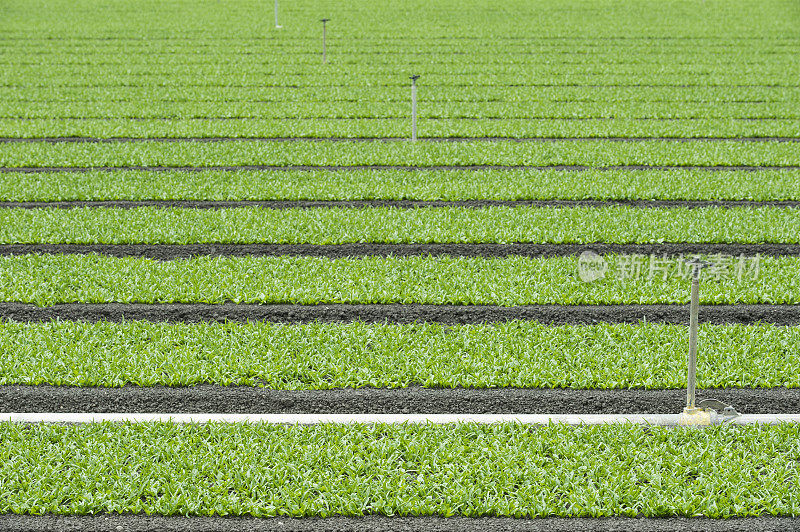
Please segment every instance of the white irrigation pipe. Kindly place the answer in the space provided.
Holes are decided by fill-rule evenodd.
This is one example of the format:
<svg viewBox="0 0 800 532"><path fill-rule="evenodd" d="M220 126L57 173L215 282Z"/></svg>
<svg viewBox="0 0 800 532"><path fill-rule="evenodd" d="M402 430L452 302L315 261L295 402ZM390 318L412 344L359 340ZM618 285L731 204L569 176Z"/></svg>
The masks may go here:
<svg viewBox="0 0 800 532"><path fill-rule="evenodd" d="M680 414L241 414L171 413L0 413L0 422L58 423L129 422L222 423L259 423L308 425L326 423L351 424L388 423L437 424L466 423L486 424L512 422L535 425L554 423L570 425L595 425L629 423L642 425L677 426ZM800 413L794 414L770 414L742 415L728 422L736 424L776 424L785 422L800 423Z"/></svg>

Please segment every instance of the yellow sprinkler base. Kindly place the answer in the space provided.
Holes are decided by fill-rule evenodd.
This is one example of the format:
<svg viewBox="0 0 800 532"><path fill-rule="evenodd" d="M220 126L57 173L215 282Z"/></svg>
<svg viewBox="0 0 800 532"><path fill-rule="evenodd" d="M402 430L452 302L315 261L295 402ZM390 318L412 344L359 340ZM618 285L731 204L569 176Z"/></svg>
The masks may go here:
<svg viewBox="0 0 800 532"><path fill-rule="evenodd" d="M681 426L710 426L712 423L712 415L716 413L711 410L702 408L691 408L687 407L680 416L678 423Z"/></svg>

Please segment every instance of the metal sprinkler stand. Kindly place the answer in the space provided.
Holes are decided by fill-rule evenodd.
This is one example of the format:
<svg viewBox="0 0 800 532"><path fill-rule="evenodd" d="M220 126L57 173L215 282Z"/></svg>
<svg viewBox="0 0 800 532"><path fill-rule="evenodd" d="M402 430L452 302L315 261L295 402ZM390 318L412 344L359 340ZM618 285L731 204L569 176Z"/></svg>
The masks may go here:
<svg viewBox="0 0 800 532"><path fill-rule="evenodd" d="M412 141L417 141L417 101L416 80L421 76L417 75L413 75L409 77L412 81L411 93L412 101Z"/></svg>
<svg viewBox="0 0 800 532"><path fill-rule="evenodd" d="M283 26L279 25L278 16L278 0L275 0L274 4L275 24L275 28L277 29L281 29L282 27Z"/></svg>
<svg viewBox="0 0 800 532"><path fill-rule="evenodd" d="M687 403L680 417L679 424L685 426L707 426L731 420L740 415L734 408L720 401L712 399L705 399L696 403L697 340L698 334L699 306L699 285L701 269L712 264L698 258L686 263L692 267L692 278L690 308L689 343L687 382Z"/></svg>
<svg viewBox="0 0 800 532"><path fill-rule="evenodd" d="M320 20L323 24L323 41L322 45L323 59L323 64L327 64L326 51L326 23L331 19L325 18L324 18Z"/></svg>

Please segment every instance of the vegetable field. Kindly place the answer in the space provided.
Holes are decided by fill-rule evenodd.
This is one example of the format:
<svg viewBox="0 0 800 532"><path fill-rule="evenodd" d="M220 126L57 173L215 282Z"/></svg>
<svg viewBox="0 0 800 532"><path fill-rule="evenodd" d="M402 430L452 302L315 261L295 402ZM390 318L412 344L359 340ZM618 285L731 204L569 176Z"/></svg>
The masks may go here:
<svg viewBox="0 0 800 532"><path fill-rule="evenodd" d="M556 1L399 0L308 1L5 0L0 7L0 293L0 406L3 412L518 413L679 413L685 402L690 258L710 261L701 281L699 390L750 414L800 414L800 6L794 0ZM711 531L730 516L749 519L747 527L800 527L800 441L795 424L684 428L499 424L290 426L251 424L104 423L69 425L0 422L0 525L44 529L66 516L88 531L94 514L140 529L150 516L251 517L266 529L281 528L288 517L300 529L391 527L409 517L419 530L460 530L520 517L526 530L551 530L586 517L590 526L627 526L591 518L639 518L629 526L660 527L655 518L697 518ZM411 76L417 76L417 140L411 141ZM207 525L225 531L254 521L219 521Z"/></svg>

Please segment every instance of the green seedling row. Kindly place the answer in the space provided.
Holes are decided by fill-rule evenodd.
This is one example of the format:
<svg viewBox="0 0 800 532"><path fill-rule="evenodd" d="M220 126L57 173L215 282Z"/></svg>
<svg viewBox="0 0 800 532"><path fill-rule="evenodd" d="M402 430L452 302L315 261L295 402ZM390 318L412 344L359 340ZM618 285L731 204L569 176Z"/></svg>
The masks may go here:
<svg viewBox="0 0 800 532"><path fill-rule="evenodd" d="M475 199L508 200L547 199L653 199L686 200L800 200L800 170L770 170L713 172L702 170L590 170L579 172L565 172L554 170L417 171L391 170L357 170L345 172L311 171L254 171L154 172L121 170L112 172L51 173L45 174L0 174L0 198L4 201L28 201L146 199L179 200L345 200L368 199L462 200Z"/></svg>
<svg viewBox="0 0 800 532"><path fill-rule="evenodd" d="M220 102L252 101L293 102L371 102L384 101L409 103L408 86L386 86L372 87L335 85L322 92L316 87L278 87L268 86L252 87L230 86L209 87L204 86L168 87L117 87L89 86L69 88L44 87L38 88L0 87L0 100L30 102L37 101L62 102L76 101L113 102L187 101ZM494 85L461 87L421 86L418 95L419 103L438 102L487 103L520 102L526 103L554 101L565 102L612 102L625 103L670 102L681 103L713 102L723 104L730 102L783 102L800 100L800 88L776 87L555 87L511 87ZM216 65L219 59L203 59L205 65ZM165 56L170 66L177 60L174 56ZM126 58L118 64L131 64L131 58ZM192 63L186 59L181 59L182 63ZM93 59L80 59L89 62Z"/></svg>
<svg viewBox="0 0 800 532"><path fill-rule="evenodd" d="M0 209L0 243L41 243L120 244L131 243L186 244L209 242L299 244L337 244L363 242L409 243L507 243L522 242L545 243L658 243L662 242L761 243L765 242L800 243L800 209L778 207L696 208L646 209L631 207L579 207L571 208L505 207L500 206L475 209L444 207L412 209L398 208L287 209L283 210L248 207L218 210L145 207L130 209L106 208L44 209Z"/></svg>
<svg viewBox="0 0 800 532"><path fill-rule="evenodd" d="M386 1L374 2L359 1L343 5L328 3L300 3L283 6L283 30L275 30L272 10L253 0L241 2L225 1L214 11L187 1L178 1L143 12L135 2L125 2L115 7L113 18L89 5L74 6L73 2L57 1L50 10L31 13L26 3L18 0L3 6L10 21L6 39L23 38L45 40L55 37L77 40L113 36L112 43L150 44L142 36L144 32L152 39L185 46L188 41L235 43L246 42L266 48L272 42L318 41L321 36L320 12L337 13L330 25L330 41L352 46L361 44L355 39L392 41L397 50L416 50L417 39L450 41L468 51L474 46L501 45L510 42L571 45L596 42L602 48L631 43L643 50L649 45L651 52L682 45L702 57L708 53L702 45L689 48L688 44L749 44L756 50L768 50L775 44L797 44L794 20L796 5L788 0L768 0L753 9L751 3L743 0L700 6L688 1L654 5L639 1L631 7L607 0L593 3L597 16L585 17L578 15L585 4L577 3L572 10L547 2L530 3L517 0L503 5L503 9L491 10L479 3L468 3L453 11L446 2L412 1L399 5ZM685 14L685 9L693 9L691 18ZM405 20L406 24L399 26L396 20Z"/></svg>
<svg viewBox="0 0 800 532"><path fill-rule="evenodd" d="M37 119L82 117L95 118L204 118L209 116L254 117L265 119L293 119L338 118L344 119L377 118L381 119L410 117L410 98L406 101L389 102L381 101L305 101L285 102L263 101L169 101L159 100L133 101L0 101L0 117ZM528 102L421 102L418 107L419 119L508 119L641 118L674 119L721 119L736 118L759 119L800 119L796 101L766 102L722 102L713 104L692 102L591 102L532 101Z"/></svg>
<svg viewBox="0 0 800 532"><path fill-rule="evenodd" d="M671 65L717 66L726 61L742 65L762 65L790 63L790 52L796 43L796 39L766 39L760 44L750 43L745 47L746 40L676 39L669 45L654 46L643 39L630 40L570 39L560 41L552 38L532 36L528 39L498 38L492 41L457 42L464 39L446 39L437 36L418 39L415 44L432 48L412 50L400 44L392 56L384 58L381 64L422 63L427 57L451 54L442 58L444 64L546 65L551 68L567 64L618 65L664 64L658 62L659 57L669 53ZM52 56L53 64L105 66L123 64L128 57L133 65L142 64L152 55L153 63L208 64L222 56L257 65L261 56L281 51L280 64L300 64L305 56L319 55L319 50L311 48L320 41L318 35L296 38L272 34L276 38L256 39L249 38L235 39L218 38L214 35L178 36L171 40L158 39L142 43L123 38L103 40L65 38L56 42L36 36L24 40L6 39L7 53L0 64L36 66L35 57ZM332 49L351 58L380 55L385 46L398 44L396 39L373 35L358 42L331 41ZM472 55L471 61L456 52L463 50L466 43ZM127 50L130 56L123 58L116 54ZM186 47L187 41L194 41L196 48ZM79 54L81 43L86 47L84 55ZM560 62L548 61L549 57L558 57Z"/></svg>
<svg viewBox="0 0 800 532"><path fill-rule="evenodd" d="M433 64L428 58L426 64L376 64L374 57L349 59L340 55L337 61L330 65L322 65L319 55L311 53L291 65L247 64L232 62L222 71L216 66L168 65L148 65L128 68L68 67L49 64L45 72L40 65L33 67L17 66L0 74L0 84L41 86L44 80L51 81L54 86L75 84L77 77L89 71L108 84L133 83L139 85L155 85L170 80L172 85L181 80L188 81L202 79L209 84L251 83L258 79L275 84L284 83L292 79L297 85L317 85L348 73L347 82L375 84L381 80L397 85L402 85L402 75L413 71L417 72L433 85L470 84L530 85L533 75L539 84L564 84L564 78L568 76L573 83L607 85L681 85L680 79L690 79L705 85L772 85L796 87L797 64L772 64L758 67L743 65L747 70L733 74L725 63L712 66L697 65L675 66L655 70L652 65L614 65L602 64L591 67L584 65L476 65L469 63L445 65ZM314 53L321 44L314 43ZM333 47L330 54L336 55Z"/></svg>
<svg viewBox="0 0 800 532"><path fill-rule="evenodd" d="M175 166L262 165L284 166L389 165L407 166L466 165L585 165L589 166L638 165L712 166L719 165L776 166L800 165L800 151L795 144L778 142L748 143L721 141L712 145L664 141L650 141L627 143L592 140L588 141L558 141L532 146L526 143L490 143L484 142L428 143L390 142L377 144L358 142L289 142L232 141L215 143L199 142L162 143L150 141L134 143L61 143L57 144L19 143L5 145L0 153L0 166L8 167L109 166Z"/></svg>
<svg viewBox="0 0 800 532"><path fill-rule="evenodd" d="M45 72L31 72L27 75L12 77L5 73L0 73L0 86L32 88L54 87L73 88L86 86L123 87L140 87L161 86L171 88L191 86L206 87L229 86L258 87L270 86L279 87L293 86L316 87L322 90L332 85L348 86L387 85L398 87L408 87L407 75L422 70L408 66L393 68L387 73L377 73L367 67L363 73L353 74L356 65L344 64L339 67L316 65L294 72L269 74L263 73L205 73L155 76L144 73L138 75L101 72L102 83L81 81L77 72L54 77ZM781 75L764 73L758 75L721 73L714 75L705 75L695 72L641 75L601 73L586 73L577 67L578 72L544 73L526 71L499 79L496 73L487 74L485 69L477 68L473 71L444 73L434 72L421 72L425 77L425 86L460 87L499 84L512 87L566 86L679 87L686 85L689 77L693 80L692 85L707 87L778 87L792 89L797 87L797 76L781 67ZM318 74L309 74L309 70L317 70ZM339 81L347 76L347 83Z"/></svg>
<svg viewBox="0 0 800 532"><path fill-rule="evenodd" d="M553 326L517 321L487 325L444 326L436 324L399 325L362 323L287 325L254 322L243 324L165 324L133 321L124 323L51 322L47 323L0 322L0 384L76 386L188 386L204 384L257 386L283 390L421 386L437 388L477 387L608 389L617 388L682 388L686 386L687 327L659 324L603 324L587 326ZM800 387L800 327L702 325L699 336L702 353L698 370L700 387Z"/></svg>
<svg viewBox="0 0 800 532"><path fill-rule="evenodd" d="M376 40L365 42L329 40L331 57L338 60L330 66L335 69L343 64L362 65L372 62L379 72L388 72L392 69L414 67L441 73L441 66L455 73L478 70L478 66L497 70L497 76L526 69L541 73L578 72L646 75L685 72L705 74L775 74L782 65L791 72L797 65L791 61L792 44L787 41L782 46L772 40L773 48L745 49L742 44L692 43L697 47L706 45L708 49L699 53L687 43L659 50L647 49L641 42L624 46L601 41L584 44L569 41L565 44L535 40L461 43L460 49L469 48L470 54L460 53L458 39L429 39L399 45L389 40ZM164 75L167 68L174 68L177 73L185 74L196 70L219 72L231 71L210 68L215 66L238 67L249 73L299 72L320 73L320 35L298 40L282 40L276 39L223 41L199 38L194 40L198 47L190 49L175 40L165 45L156 41L144 46L137 44L126 46L123 40L115 40L108 44L90 46L82 56L77 41L60 41L58 46L27 40L11 48L0 64L12 66L18 74L43 69L37 58L46 57L58 73L92 70L96 72L117 71L127 74L151 74ZM725 63L749 68L745 71L724 70ZM396 49L390 56L378 57L392 44ZM225 56L231 64L220 65L219 60ZM430 58L441 60L432 65ZM269 56L273 61L263 62ZM127 51L129 56L118 55Z"/></svg>
<svg viewBox="0 0 800 532"><path fill-rule="evenodd" d="M85 136L102 138L119 137L151 138L210 137L254 138L259 137L344 137L348 138L387 137L409 138L410 134L409 118L359 119L290 119L282 118L270 119L243 117L234 118L218 117L214 118L122 119L116 118L0 119L0 137L32 138ZM731 138L746 137L800 137L800 120L788 119L745 120L735 119L669 119L665 120L601 118L593 119L418 119L418 134L420 138L432 137L461 138L479 137L546 138L624 137L687 137L692 138L715 137Z"/></svg>
<svg viewBox="0 0 800 532"><path fill-rule="evenodd" d="M480 304L510 306L529 304L577 305L582 304L686 304L690 282L679 261L649 263L647 257L638 262L624 256L607 258L609 271L605 278L588 283L579 278L577 257L537 258L514 257L501 259L436 257L333 259L310 257L285 257L201 258L163 262L148 259L95 256L24 255L0 257L0 301L25 302L43 306L69 302L97 303L112 302L291 303L313 305L324 303L380 304L391 303L453 304L462 305ZM705 304L760 303L779 304L800 304L800 259L792 257L761 258L755 263L745 260L738 274L734 264L703 284L700 299Z"/></svg>
<svg viewBox="0 0 800 532"><path fill-rule="evenodd" d="M736 427L724 426L701 430L630 426L569 427L554 425L535 428L511 424L484 426L469 424L439 426L387 425L323 425L317 426L128 424L54 425L27 425L0 423L0 487L3 491L0 512L22 514L78 514L123 513L169 515L328 516L405 515L542 517L547 516L732 517L736 516L797 515L800 511L797 463L800 458L800 428L796 425Z"/></svg>

